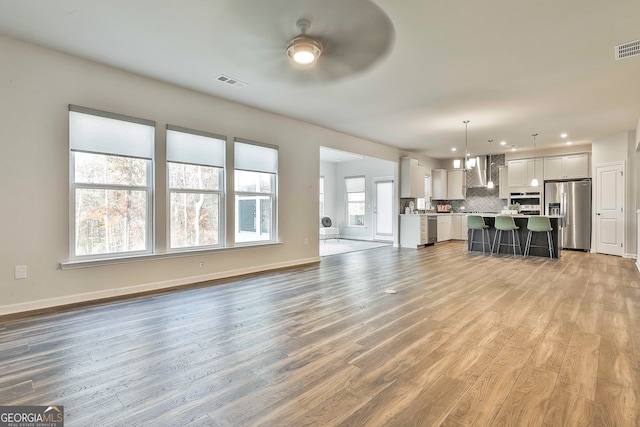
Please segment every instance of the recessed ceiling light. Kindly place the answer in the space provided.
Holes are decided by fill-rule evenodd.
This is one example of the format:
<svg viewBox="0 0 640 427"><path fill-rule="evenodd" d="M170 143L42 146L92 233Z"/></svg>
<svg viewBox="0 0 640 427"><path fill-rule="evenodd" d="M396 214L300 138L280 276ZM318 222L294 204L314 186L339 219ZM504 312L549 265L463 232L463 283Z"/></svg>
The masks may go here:
<svg viewBox="0 0 640 427"><path fill-rule="evenodd" d="M501 145L503 146L506 145L506 141L501 141L500 144Z"/></svg>
<svg viewBox="0 0 640 427"><path fill-rule="evenodd" d="M457 149L458 148L455 147L451 148L451 151L455 152Z"/></svg>
<svg viewBox="0 0 640 427"><path fill-rule="evenodd" d="M572 143L573 142L569 141L565 144L570 145L572 145Z"/></svg>
<svg viewBox="0 0 640 427"><path fill-rule="evenodd" d="M560 135L562 138L566 138L568 136L567 133L563 133Z"/></svg>

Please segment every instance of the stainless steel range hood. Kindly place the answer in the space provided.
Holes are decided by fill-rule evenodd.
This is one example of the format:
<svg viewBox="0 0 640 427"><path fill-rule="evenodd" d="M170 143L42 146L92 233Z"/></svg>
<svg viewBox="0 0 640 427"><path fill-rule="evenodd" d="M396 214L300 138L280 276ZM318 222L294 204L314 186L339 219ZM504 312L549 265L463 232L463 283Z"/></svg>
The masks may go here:
<svg viewBox="0 0 640 427"><path fill-rule="evenodd" d="M476 156L475 159L475 166L466 172L466 180L467 188L482 187L486 187L488 179L488 156Z"/></svg>

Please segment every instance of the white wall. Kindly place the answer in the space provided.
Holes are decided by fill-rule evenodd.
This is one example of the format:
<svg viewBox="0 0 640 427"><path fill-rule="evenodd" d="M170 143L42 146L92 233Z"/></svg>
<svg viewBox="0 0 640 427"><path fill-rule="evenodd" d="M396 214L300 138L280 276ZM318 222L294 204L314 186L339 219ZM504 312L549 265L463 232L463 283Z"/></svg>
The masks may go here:
<svg viewBox="0 0 640 427"><path fill-rule="evenodd" d="M319 149L321 145L396 162L404 153L396 149L230 102L4 37L0 37L0 91L2 98L0 109L3 154L0 158L0 197L4 206L0 211L0 221L3 225L0 254L0 314L15 312L195 282L266 269L318 261L318 220L318 178L320 174ZM279 237L282 245L142 261L79 269L59 270L59 264L69 258L68 103L152 120L156 120L156 163L162 165L165 159L164 140L166 123L226 135L231 142L234 136L279 145ZM161 252L167 238L165 172L161 166L156 168L156 243ZM28 265L28 279L14 280L14 265ZM228 202L227 215L233 212ZM204 268L198 268L198 262L204 262Z"/></svg>
<svg viewBox="0 0 640 427"><path fill-rule="evenodd" d="M320 164L320 175L324 177L325 183L325 206L324 215L332 219L333 225L338 226L335 222L337 214L336 200L337 196L336 191L336 166L333 162L321 161Z"/></svg>
<svg viewBox="0 0 640 427"><path fill-rule="evenodd" d="M374 188L373 182L374 178L389 177L397 177L398 163L379 159L366 158L368 159L339 163L336 167L336 193L336 223L340 230L342 237L364 240L374 240L373 213L372 203ZM344 178L352 176L365 176L365 182L366 201L365 210L365 227L348 227L346 223L346 207ZM398 202L398 180L394 178L395 180L394 184L395 192L394 199ZM394 217L396 219L399 207L399 203L395 203L394 210ZM397 228L395 234L397 237Z"/></svg>

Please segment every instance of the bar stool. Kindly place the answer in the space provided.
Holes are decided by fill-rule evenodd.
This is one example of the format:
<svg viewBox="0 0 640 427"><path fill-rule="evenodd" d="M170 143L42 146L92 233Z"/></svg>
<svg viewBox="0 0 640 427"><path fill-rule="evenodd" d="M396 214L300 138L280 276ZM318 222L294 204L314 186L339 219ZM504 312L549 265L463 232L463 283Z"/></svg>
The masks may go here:
<svg viewBox="0 0 640 427"><path fill-rule="evenodd" d="M467 228L471 231L471 235L468 244L468 251L471 251L474 243L482 243L482 247L483 255L485 252L485 244L488 245L489 250L491 254L492 248L488 228L490 227L485 224L483 217L476 215L468 215L467 218ZM482 237L482 241L474 241L474 232L477 230L481 230ZM485 243L485 233L487 239Z"/></svg>
<svg viewBox="0 0 640 427"><path fill-rule="evenodd" d="M551 225L549 217L543 216L533 216L528 219L527 226L528 232L524 255L525 257L529 255L531 247L537 247L548 248L550 258L553 258L554 253L551 232L553 229ZM547 246L537 245L531 245L532 235L537 232L546 232L547 238Z"/></svg>
<svg viewBox="0 0 640 427"><path fill-rule="evenodd" d="M513 217L509 216L497 216L495 219L495 228L497 232L495 237L493 246L497 246L497 248L492 250L492 253L500 253L500 247L504 245L513 247L514 258L516 255L516 240L517 242L517 247L522 254L518 232L515 231L520 229L515 223ZM503 231L511 231L512 238L510 243L502 243L501 240Z"/></svg>

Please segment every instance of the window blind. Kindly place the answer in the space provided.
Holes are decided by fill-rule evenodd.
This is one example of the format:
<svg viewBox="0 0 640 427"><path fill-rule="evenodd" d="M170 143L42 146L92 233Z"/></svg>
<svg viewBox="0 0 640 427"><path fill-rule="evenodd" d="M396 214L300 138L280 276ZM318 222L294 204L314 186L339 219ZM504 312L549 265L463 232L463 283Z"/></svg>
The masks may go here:
<svg viewBox="0 0 640 427"><path fill-rule="evenodd" d="M234 161L235 169L258 172L277 173L278 159L278 151L277 147L272 147L245 142L240 141L236 139L234 146Z"/></svg>
<svg viewBox="0 0 640 427"><path fill-rule="evenodd" d="M71 150L141 158L148 159L154 159L155 122L76 106L69 106L69 142Z"/></svg>
<svg viewBox="0 0 640 427"><path fill-rule="evenodd" d="M167 161L171 162L192 164L206 166L221 167L225 167L225 152L226 138L221 136L210 134L201 133L196 131L190 131L186 129L168 126L166 139L167 147Z"/></svg>

